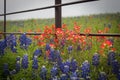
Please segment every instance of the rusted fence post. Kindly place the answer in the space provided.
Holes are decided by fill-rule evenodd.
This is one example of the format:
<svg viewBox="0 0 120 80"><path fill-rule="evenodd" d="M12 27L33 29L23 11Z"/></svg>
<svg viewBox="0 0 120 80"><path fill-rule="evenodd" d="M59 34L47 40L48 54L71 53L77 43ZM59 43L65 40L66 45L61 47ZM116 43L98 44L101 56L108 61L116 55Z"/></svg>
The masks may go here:
<svg viewBox="0 0 120 80"><path fill-rule="evenodd" d="M6 32L6 0L4 0L4 32ZM6 34L4 34L4 40L6 38Z"/></svg>
<svg viewBox="0 0 120 80"><path fill-rule="evenodd" d="M61 21L62 23L61 14L61 6L57 6L56 8L55 6L55 24L56 28L61 28ZM55 5L60 4L61 4L61 0L55 0Z"/></svg>

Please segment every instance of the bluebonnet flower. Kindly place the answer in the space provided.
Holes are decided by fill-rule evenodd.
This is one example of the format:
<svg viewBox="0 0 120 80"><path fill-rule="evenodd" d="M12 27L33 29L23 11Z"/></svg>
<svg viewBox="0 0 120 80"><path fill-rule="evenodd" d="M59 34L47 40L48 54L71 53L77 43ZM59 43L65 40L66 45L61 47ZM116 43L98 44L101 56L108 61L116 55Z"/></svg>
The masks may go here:
<svg viewBox="0 0 120 80"><path fill-rule="evenodd" d="M60 77L60 80L68 80L68 76L66 74L62 74Z"/></svg>
<svg viewBox="0 0 120 80"><path fill-rule="evenodd" d="M90 70L90 65L88 61L87 60L83 62L81 69L82 70L81 74L82 78L86 79L87 76L89 76Z"/></svg>
<svg viewBox="0 0 120 80"><path fill-rule="evenodd" d="M60 51L58 50L55 51L56 56L57 60L60 56Z"/></svg>
<svg viewBox="0 0 120 80"><path fill-rule="evenodd" d="M119 72L119 70L120 66L117 60L114 60L112 63L112 70L114 74L118 74Z"/></svg>
<svg viewBox="0 0 120 80"><path fill-rule="evenodd" d="M70 67L68 65L64 65L64 68L63 73L66 74L67 77L69 77Z"/></svg>
<svg viewBox="0 0 120 80"><path fill-rule="evenodd" d="M29 64L28 60L28 56L29 55L25 54L22 59L22 64L21 62L22 66L23 70L24 69L28 68L28 64Z"/></svg>
<svg viewBox="0 0 120 80"><path fill-rule="evenodd" d="M20 47L24 49L27 49L28 47L32 42L32 40L26 36L25 32L24 34L21 35L19 39L20 41Z"/></svg>
<svg viewBox="0 0 120 80"><path fill-rule="evenodd" d="M64 64L70 67L71 65L71 61L69 60L67 60Z"/></svg>
<svg viewBox="0 0 120 80"><path fill-rule="evenodd" d="M100 55L97 53L95 53L92 58L92 63L94 66L98 66L99 65Z"/></svg>
<svg viewBox="0 0 120 80"><path fill-rule="evenodd" d="M51 48L49 44L47 42L45 49L46 51L50 51Z"/></svg>
<svg viewBox="0 0 120 80"><path fill-rule="evenodd" d="M17 61L15 62L20 61L20 56L17 56L16 60Z"/></svg>
<svg viewBox="0 0 120 80"><path fill-rule="evenodd" d="M60 62L58 65L61 71L64 72L64 66L63 62Z"/></svg>
<svg viewBox="0 0 120 80"><path fill-rule="evenodd" d="M51 70L51 77L54 77L58 75L58 68L54 65L52 69Z"/></svg>
<svg viewBox="0 0 120 80"><path fill-rule="evenodd" d="M77 70L77 64L76 59L72 59L71 62L71 71L74 72Z"/></svg>
<svg viewBox="0 0 120 80"><path fill-rule="evenodd" d="M9 76L10 74L9 68L7 63L5 63L3 67L3 73L5 76Z"/></svg>
<svg viewBox="0 0 120 80"><path fill-rule="evenodd" d="M64 65L64 73L67 74L69 73L70 69L71 68L67 65Z"/></svg>
<svg viewBox="0 0 120 80"><path fill-rule="evenodd" d="M38 69L38 62L37 57L36 55L33 59L32 69L33 68L34 69Z"/></svg>
<svg viewBox="0 0 120 80"><path fill-rule="evenodd" d="M115 52L111 51L108 53L108 65L112 65L112 63L115 59Z"/></svg>
<svg viewBox="0 0 120 80"><path fill-rule="evenodd" d="M117 79L120 80L120 70L119 68L119 73L117 75Z"/></svg>
<svg viewBox="0 0 120 80"><path fill-rule="evenodd" d="M15 53L17 52L16 46L17 46L16 40L17 40L16 36L12 34L10 34L10 35L6 37L6 41L7 47L10 47L12 52Z"/></svg>
<svg viewBox="0 0 120 80"><path fill-rule="evenodd" d="M36 49L33 54L33 57L36 56L38 57L42 55L42 50L40 49Z"/></svg>
<svg viewBox="0 0 120 80"><path fill-rule="evenodd" d="M4 51L7 46L6 41L7 40L3 40L1 41L0 42L0 54L1 56L4 55Z"/></svg>
<svg viewBox="0 0 120 80"><path fill-rule="evenodd" d="M100 72L98 79L99 80L107 80L107 76L105 72Z"/></svg>
<svg viewBox="0 0 120 80"><path fill-rule="evenodd" d="M17 61L16 63L16 67L15 68L16 72L19 72L20 70L20 61Z"/></svg>
<svg viewBox="0 0 120 80"><path fill-rule="evenodd" d="M71 77L70 75L70 80L78 80L78 76L76 72L72 72Z"/></svg>
<svg viewBox="0 0 120 80"><path fill-rule="evenodd" d="M69 46L68 49L68 53L71 53L73 49L73 46Z"/></svg>
<svg viewBox="0 0 120 80"><path fill-rule="evenodd" d="M47 80L46 74L47 76L47 70L45 66L42 66L40 73L40 76L42 80Z"/></svg>
<svg viewBox="0 0 120 80"><path fill-rule="evenodd" d="M10 46L11 50L13 53L17 53L17 48L16 50L17 42L16 44L17 37L16 39L15 35L11 34L9 40L10 38L10 44L11 42Z"/></svg>
<svg viewBox="0 0 120 80"><path fill-rule="evenodd" d="M55 60L56 62L55 58L56 60L55 51L55 50L51 48L50 50L49 59L54 62Z"/></svg>

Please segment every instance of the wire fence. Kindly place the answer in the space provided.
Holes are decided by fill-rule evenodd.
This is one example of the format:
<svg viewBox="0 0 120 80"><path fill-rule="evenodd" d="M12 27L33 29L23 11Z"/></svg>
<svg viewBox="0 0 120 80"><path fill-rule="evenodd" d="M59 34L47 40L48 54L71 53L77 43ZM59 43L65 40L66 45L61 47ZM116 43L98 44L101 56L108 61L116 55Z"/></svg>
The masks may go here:
<svg viewBox="0 0 120 80"><path fill-rule="evenodd" d="M0 16L4 16L4 32L0 32L0 34L4 34L2 35L6 36L6 34L11 34L20 35L24 33L22 32L6 32L6 16L9 15L17 14L22 13L30 12L35 11L48 9L53 8L58 9L56 10L55 11L56 16L55 14L56 29L57 28L59 28L60 27L61 29L61 17L62 19L61 14L61 6L66 6L76 4L88 2L97 1L99 0L84 0L80 1L82 0L78 1L72 2L61 4L61 0L55 0L55 5L45 7L33 9L27 10L19 11L8 13L6 13L6 0L4 0L4 14L0 14ZM109 36L116 37L120 37L120 34L118 33L104 33L100 34L96 33L84 34L86 33L80 33L80 35L87 36ZM29 32L28 34L28 32L24 34L29 35L41 35L42 33L43 32L37 33L39 32L35 33L37 32ZM55 33L54 34L55 36Z"/></svg>

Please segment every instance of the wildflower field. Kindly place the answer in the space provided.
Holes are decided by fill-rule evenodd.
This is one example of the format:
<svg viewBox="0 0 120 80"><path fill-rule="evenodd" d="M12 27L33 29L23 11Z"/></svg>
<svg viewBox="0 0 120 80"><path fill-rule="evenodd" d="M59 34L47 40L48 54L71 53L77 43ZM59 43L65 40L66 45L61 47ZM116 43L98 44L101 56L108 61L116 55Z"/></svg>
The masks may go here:
<svg viewBox="0 0 120 80"><path fill-rule="evenodd" d="M118 37L95 36L89 36L87 35L83 36L78 33L87 33L85 34L94 33L120 33L120 13L113 13L111 14L103 14L86 16L74 17L63 18L62 24L62 28L59 28L55 29L54 20L55 19L35 19L20 21L7 21L7 32L23 32L23 34L21 35L17 35L11 34L7 35L6 39L2 39L0 40L0 80L120 80L120 38ZM28 35L24 34L27 32L44 32L40 35ZM0 31L2 32L3 28L2 23L2 21L0 21ZM1 39L3 35L0 35Z"/></svg>

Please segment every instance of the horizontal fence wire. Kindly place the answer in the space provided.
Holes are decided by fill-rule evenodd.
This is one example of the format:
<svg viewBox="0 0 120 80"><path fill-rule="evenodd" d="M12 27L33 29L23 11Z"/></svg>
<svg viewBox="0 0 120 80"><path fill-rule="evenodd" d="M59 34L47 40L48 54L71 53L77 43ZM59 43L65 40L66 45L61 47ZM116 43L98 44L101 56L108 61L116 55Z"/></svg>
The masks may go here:
<svg viewBox="0 0 120 80"><path fill-rule="evenodd" d="M53 8L61 6L66 6L80 3L90 2L95 1L99 1L97 0L84 0L80 1L70 2L69 3L59 4L50 6L39 8L26 10L14 12L4 14L0 14L0 16L9 15L18 14L19 13L23 13L27 12L36 11L40 10Z"/></svg>
<svg viewBox="0 0 120 80"><path fill-rule="evenodd" d="M90 34L83 33L79 33L79 35L84 36L102 36L115 37L120 37L120 34L118 33L100 33L102 34L98 33L88 33ZM19 32L1 32L0 34L4 35L5 34L12 34L19 35L23 34L30 35L39 35L43 34L43 32L25 32L27 33ZM55 35L55 33L54 33L50 35ZM76 35L75 33L74 35ZM44 34L45 34L46 33L44 33Z"/></svg>

